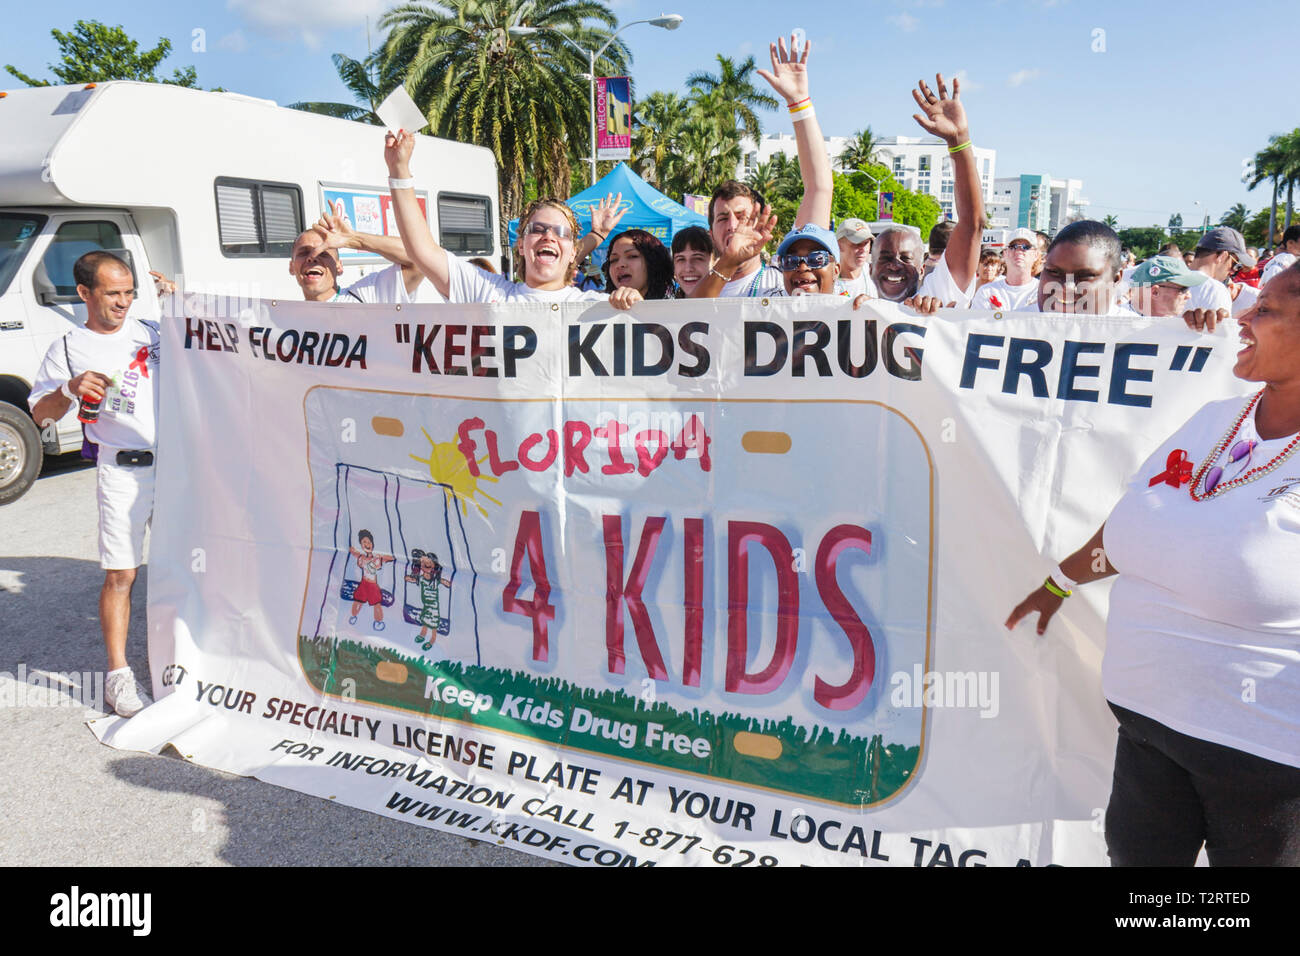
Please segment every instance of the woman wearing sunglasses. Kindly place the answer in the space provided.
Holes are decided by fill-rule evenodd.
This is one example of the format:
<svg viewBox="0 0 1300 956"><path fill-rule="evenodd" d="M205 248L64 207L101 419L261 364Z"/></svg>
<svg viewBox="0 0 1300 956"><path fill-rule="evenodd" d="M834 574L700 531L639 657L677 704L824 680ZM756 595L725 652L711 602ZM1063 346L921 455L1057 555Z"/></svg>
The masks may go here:
<svg viewBox="0 0 1300 956"><path fill-rule="evenodd" d="M531 301L608 301L617 308L629 308L641 298L636 289L621 289L607 297L603 292L579 290L572 285L579 227L571 209L559 200L544 199L531 202L521 217L515 252L522 281L517 283L478 268L450 254L436 243L416 199L410 174L410 162L415 138L404 130L386 135L384 155L390 174L389 184L398 225L408 256L446 299L452 303Z"/></svg>
<svg viewBox="0 0 1300 956"><path fill-rule="evenodd" d="M1243 347L1236 356L1235 375L1264 386L1246 400L1234 398L1208 403L1147 460L1092 541L1069 557L1007 619L1008 628L1037 611L1039 635L1076 586L1118 573L1110 598L1101 688L1119 723L1112 792L1106 815L1106 842L1114 865L1193 865L1203 844L1211 865L1300 865L1300 454L1300 272L1297 266L1266 286L1257 304L1238 319Z"/></svg>

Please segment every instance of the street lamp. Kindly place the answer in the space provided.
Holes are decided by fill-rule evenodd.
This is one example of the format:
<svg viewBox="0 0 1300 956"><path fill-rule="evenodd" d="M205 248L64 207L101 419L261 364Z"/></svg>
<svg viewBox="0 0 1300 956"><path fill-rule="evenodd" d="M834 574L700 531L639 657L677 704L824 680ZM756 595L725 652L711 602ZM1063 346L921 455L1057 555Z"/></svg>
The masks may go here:
<svg viewBox="0 0 1300 956"><path fill-rule="evenodd" d="M611 35L604 45L595 51L587 50L563 33L552 28L540 28L524 26L510 26L507 31L510 36L522 37L541 32L551 32L588 57L589 71L586 77L589 81L590 107L590 171L591 185L595 183L597 176L596 116L595 93L595 62L609 47L621 32L631 26L644 23L668 30L675 30L683 21L683 17L676 14L661 15L658 17L631 21L621 27Z"/></svg>
<svg viewBox="0 0 1300 956"><path fill-rule="evenodd" d="M1204 207L1200 201L1194 201L1194 205L1201 208L1201 235L1205 234L1208 224L1209 217L1208 210Z"/></svg>

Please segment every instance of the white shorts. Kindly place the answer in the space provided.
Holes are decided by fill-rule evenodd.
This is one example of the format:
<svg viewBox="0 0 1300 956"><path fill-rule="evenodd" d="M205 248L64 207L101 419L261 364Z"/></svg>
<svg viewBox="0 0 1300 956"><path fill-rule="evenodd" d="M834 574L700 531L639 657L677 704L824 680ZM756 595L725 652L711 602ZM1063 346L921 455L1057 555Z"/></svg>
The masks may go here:
<svg viewBox="0 0 1300 956"><path fill-rule="evenodd" d="M97 491L99 511L99 543L101 568L107 570L133 569L143 565L145 532L151 521L154 493L155 466L123 466L116 463L117 449L101 447L97 473Z"/></svg>

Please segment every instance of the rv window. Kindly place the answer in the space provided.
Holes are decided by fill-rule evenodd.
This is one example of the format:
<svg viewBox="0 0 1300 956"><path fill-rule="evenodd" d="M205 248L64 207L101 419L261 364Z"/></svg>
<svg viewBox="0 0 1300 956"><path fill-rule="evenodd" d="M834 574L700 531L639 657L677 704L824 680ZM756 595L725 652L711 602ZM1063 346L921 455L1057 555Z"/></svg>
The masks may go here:
<svg viewBox="0 0 1300 956"><path fill-rule="evenodd" d="M228 257L286 257L290 254L293 242L303 230L303 214L300 188L291 184L262 183L222 177L215 181L219 237L222 253Z"/></svg>
<svg viewBox="0 0 1300 956"><path fill-rule="evenodd" d="M41 230L47 217L39 215L11 214L0 214L0 294L4 293L23 260L32 240Z"/></svg>
<svg viewBox="0 0 1300 956"><path fill-rule="evenodd" d="M42 260L47 274L59 296L77 296L76 285L72 269L74 263L85 253L102 249L117 249L123 247L122 236L116 224L106 221L74 221L61 224Z"/></svg>
<svg viewBox="0 0 1300 956"><path fill-rule="evenodd" d="M488 197L462 194L440 193L437 199L437 205L440 245L448 251L460 255L477 255L490 254L493 250L493 240L490 201Z"/></svg>

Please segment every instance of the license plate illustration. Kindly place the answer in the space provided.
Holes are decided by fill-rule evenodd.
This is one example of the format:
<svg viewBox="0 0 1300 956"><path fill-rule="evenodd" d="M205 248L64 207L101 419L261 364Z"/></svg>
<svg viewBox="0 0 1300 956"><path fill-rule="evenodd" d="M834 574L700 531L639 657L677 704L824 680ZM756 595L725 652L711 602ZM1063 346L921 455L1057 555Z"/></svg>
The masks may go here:
<svg viewBox="0 0 1300 956"><path fill-rule="evenodd" d="M395 709L397 725L419 728L430 717L522 736L548 745L845 806L875 807L899 796L921 770L927 723L926 708L892 701L889 674L927 669L931 656L934 478L931 456L917 429L900 412L876 402L601 399L491 400L317 387L306 396L312 539L297 644L304 676L318 691Z"/></svg>

